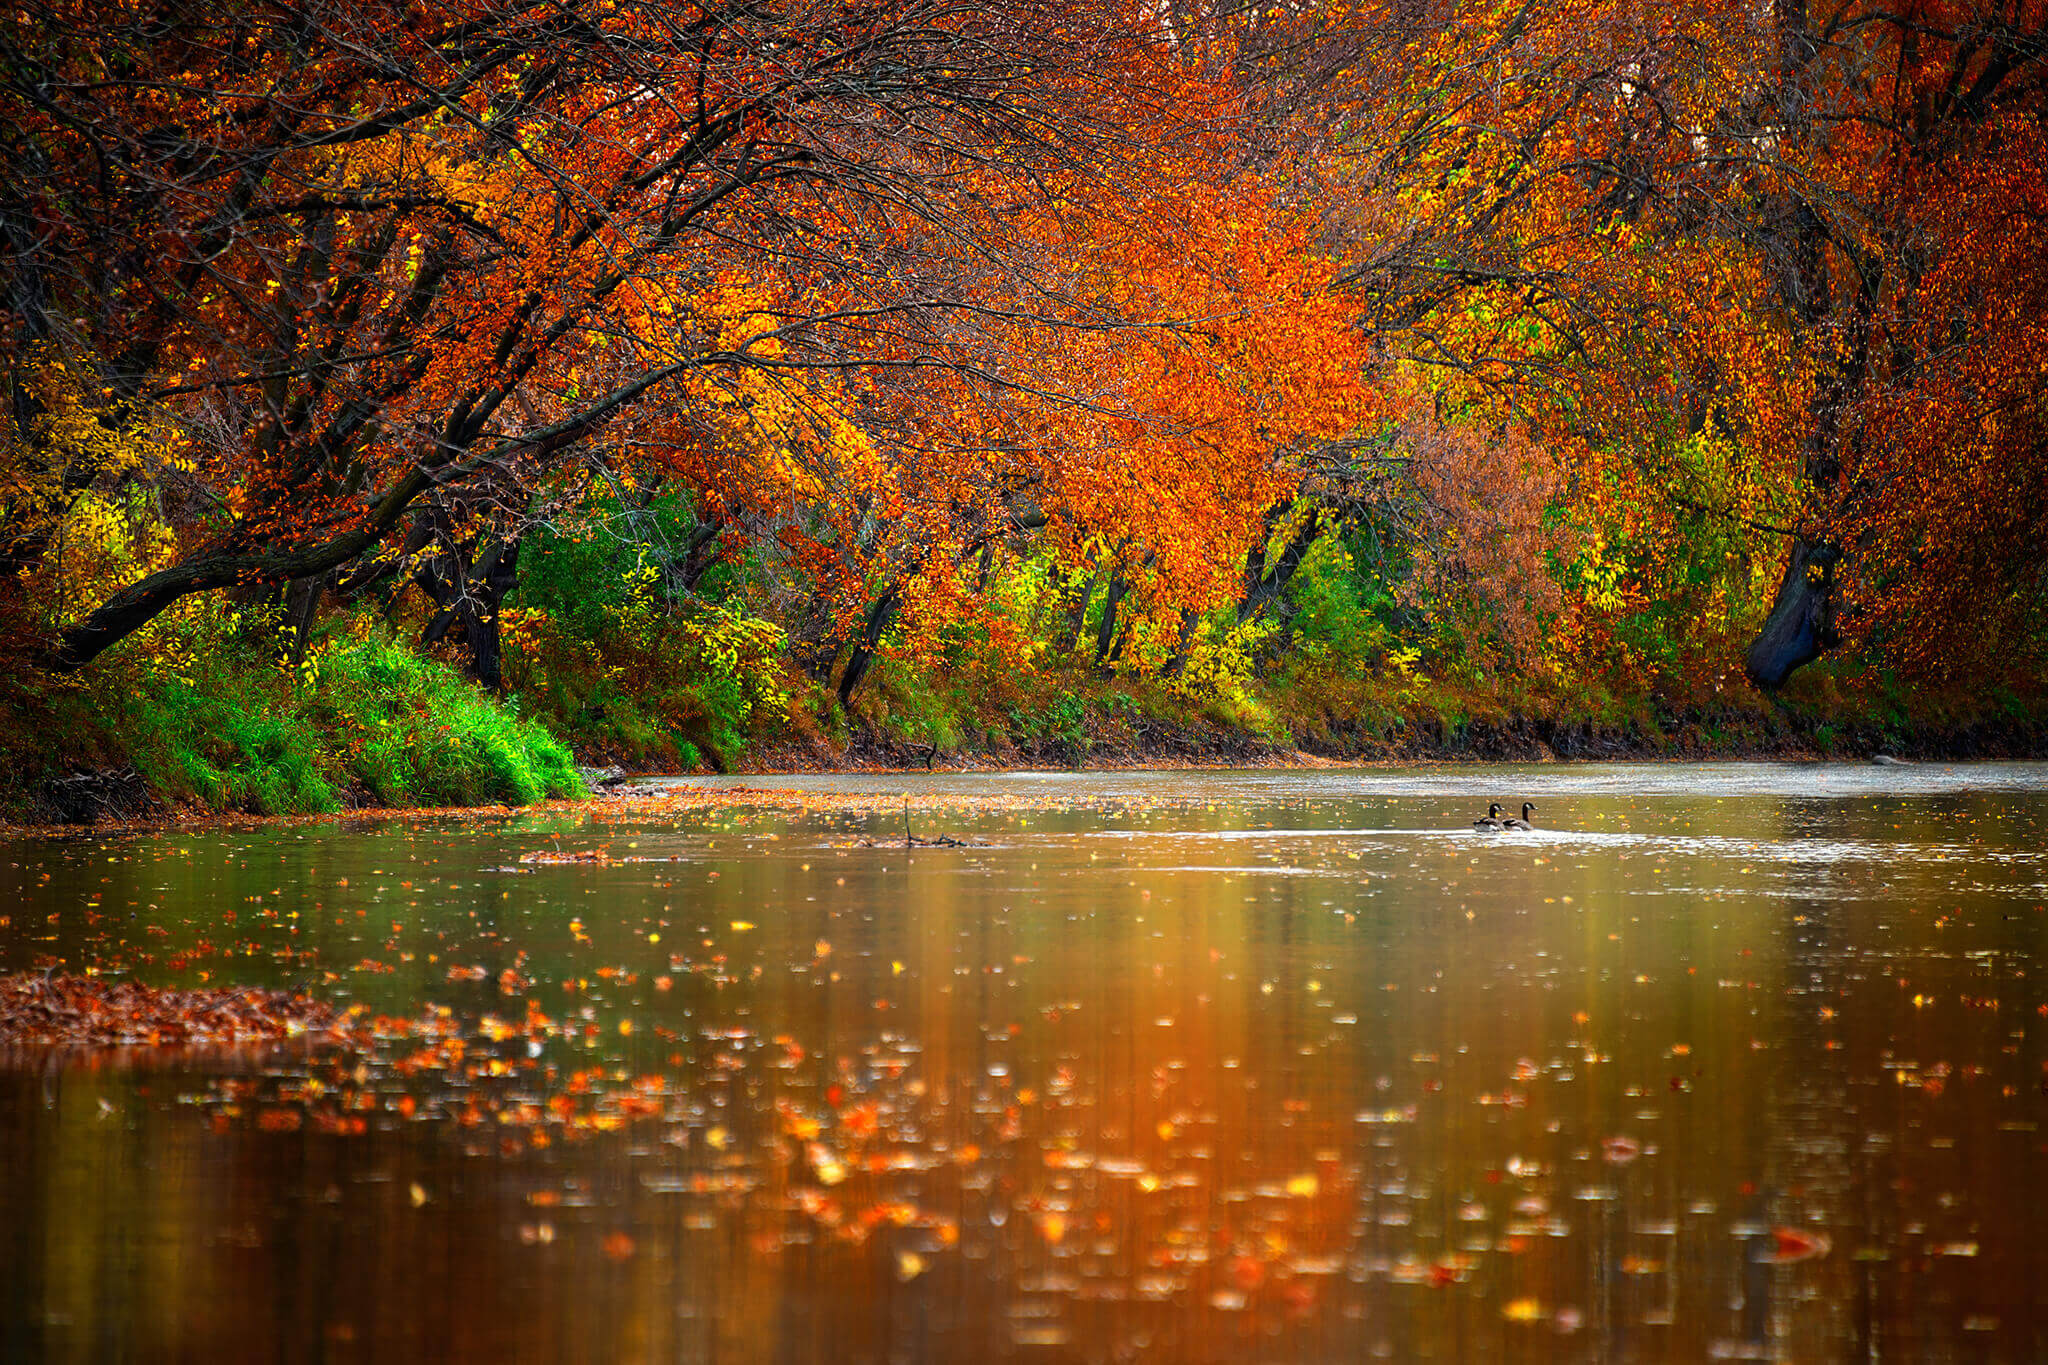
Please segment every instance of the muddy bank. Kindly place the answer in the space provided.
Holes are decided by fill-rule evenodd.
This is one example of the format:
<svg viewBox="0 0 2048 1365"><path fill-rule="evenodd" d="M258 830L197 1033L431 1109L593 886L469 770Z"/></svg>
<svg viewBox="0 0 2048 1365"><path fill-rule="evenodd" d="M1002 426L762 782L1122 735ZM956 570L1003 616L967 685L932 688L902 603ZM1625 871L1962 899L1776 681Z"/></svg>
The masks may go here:
<svg viewBox="0 0 2048 1365"><path fill-rule="evenodd" d="M838 746L823 739L759 748L731 772L768 777L779 773L937 771L996 772L1017 769L1115 770L1188 767L1275 768L1392 763L1779 760L1953 761L2048 758L2048 726L2030 718L1986 719L1903 728L1871 722L1813 721L1795 717L1691 713L1613 724L1533 718L1454 722L1435 717L1399 717L1379 722L1329 718L1282 741L1237 728L1129 714L1089 716L1088 723L1060 734L1020 737L994 732L974 744L950 748L860 728ZM131 768L72 774L46 786L29 821L0 825L0 831L46 833L224 824L315 823L388 818L509 818L522 810L577 809L581 801L552 801L538 807L383 807L364 800L337 814L272 816L167 807L153 798ZM584 769L593 802L632 796L635 778L675 775L667 770L610 767Z"/></svg>
<svg viewBox="0 0 2048 1365"><path fill-rule="evenodd" d="M1424 722L1379 730L1336 726L1325 736L1304 736L1302 749L1326 758L1356 760L1478 761L1784 759L1852 760L1886 757L1904 760L1949 761L2048 758L2048 728L2033 720L1977 721L1903 729L1870 722L1760 720L1691 714L1614 725L1595 722L1522 719L1501 722L1477 721L1461 726Z"/></svg>
<svg viewBox="0 0 2048 1365"><path fill-rule="evenodd" d="M1354 718L1329 718L1284 740L1269 739L1245 730L1144 717L1100 719L1078 734L1017 740L1001 735L981 744L949 749L868 731L857 733L841 748L821 742L767 749L735 773L916 770L1091 769L1194 766L1272 767L1323 763L1621 761L1898 759L1911 762L2048 758L2048 726L2028 717L1903 728L1870 722L1817 721L1788 716L1716 715L1696 712L1610 724L1527 717L1459 723L1432 717L1370 722Z"/></svg>

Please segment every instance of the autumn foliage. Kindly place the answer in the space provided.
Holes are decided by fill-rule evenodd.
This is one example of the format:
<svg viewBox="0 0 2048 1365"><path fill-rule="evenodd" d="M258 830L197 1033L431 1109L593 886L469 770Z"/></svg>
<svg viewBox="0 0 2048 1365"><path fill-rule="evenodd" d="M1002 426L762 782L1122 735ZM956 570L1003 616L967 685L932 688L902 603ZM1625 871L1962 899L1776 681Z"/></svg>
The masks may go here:
<svg viewBox="0 0 2048 1365"><path fill-rule="evenodd" d="M1210 677L1286 651L1306 594L1380 605L1346 668L1424 653L1462 669L1523 669L1553 685L1648 685L1746 660L1766 688L1847 640L1864 659L1927 677L2043 663L2043 257L2042 14L2029 5L1909 7L1501 5L1485 0L1209 11L1040 3L676 7L636 0L131 7L73 0L2 19L6 368L13 412L0 471L0 601L38 668L69 673L199 598L269 605L300 662L322 619L419 595L421 639L502 688L505 641L567 669L582 646L516 604L544 545L595 534L624 543L641 584L605 632L650 669L722 666L663 650L659 621L768 620L792 667L851 699L878 656L936 665L972 647L1014 665Z"/></svg>
<svg viewBox="0 0 2048 1365"><path fill-rule="evenodd" d="M230 988L158 989L127 981L113 982L87 977L33 973L0 977L0 1043L111 1046L134 1045L163 1046L248 1044L278 1041L340 1030L347 1016L328 1005L282 991L250 987Z"/></svg>

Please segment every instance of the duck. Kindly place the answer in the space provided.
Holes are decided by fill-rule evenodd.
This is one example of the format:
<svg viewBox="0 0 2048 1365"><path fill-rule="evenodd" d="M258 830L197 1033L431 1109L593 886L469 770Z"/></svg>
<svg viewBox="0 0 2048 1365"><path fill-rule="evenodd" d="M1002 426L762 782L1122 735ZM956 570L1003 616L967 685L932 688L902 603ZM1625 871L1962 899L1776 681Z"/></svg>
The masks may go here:
<svg viewBox="0 0 2048 1365"><path fill-rule="evenodd" d="M1503 824L1499 816L1502 808L1498 802L1489 804L1487 815L1472 822L1474 829L1484 831L1496 831L1503 828Z"/></svg>
<svg viewBox="0 0 2048 1365"><path fill-rule="evenodd" d="M1502 819L1499 827L1504 829L1525 831L1533 828L1529 818L1535 808L1534 803L1524 801L1522 808L1522 813L1520 817L1509 816Z"/></svg>

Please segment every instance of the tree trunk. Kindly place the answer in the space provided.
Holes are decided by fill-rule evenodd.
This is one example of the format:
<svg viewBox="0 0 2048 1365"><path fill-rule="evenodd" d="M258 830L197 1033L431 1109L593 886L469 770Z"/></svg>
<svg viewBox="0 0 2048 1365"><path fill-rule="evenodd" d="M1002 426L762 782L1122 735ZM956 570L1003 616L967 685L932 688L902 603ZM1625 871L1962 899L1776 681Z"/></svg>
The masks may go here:
<svg viewBox="0 0 2048 1365"><path fill-rule="evenodd" d="M1841 642L1835 625L1837 588L1834 573L1841 556L1838 547L1825 543L1816 545L1796 538L1770 614L1746 656L1745 669L1752 682L1767 691L1780 687L1793 672Z"/></svg>
<svg viewBox="0 0 2048 1365"><path fill-rule="evenodd" d="M1318 508L1311 511L1307 519L1291 538L1279 557L1267 568L1263 542L1248 557L1245 575L1245 592L1236 609L1237 622L1242 625L1263 608L1278 600L1323 528L1322 511Z"/></svg>
<svg viewBox="0 0 2048 1365"><path fill-rule="evenodd" d="M1179 628L1174 650L1162 668L1162 676L1176 680L1182 676L1189 659L1192 643L1202 616L1191 609L1183 609L1180 613Z"/></svg>
<svg viewBox="0 0 2048 1365"><path fill-rule="evenodd" d="M1801 470L1805 481L1836 514L1844 507L1843 444L1854 448L1862 433L1844 427L1867 386L1872 328L1882 273L1860 255L1852 242L1831 236L1822 201L1793 194L1781 207L1782 226L1773 245L1782 262L1779 289L1803 326L1849 343L1840 361L1821 375L1811 402ZM1841 642L1837 629L1837 570L1844 551L1839 543L1796 536L1768 618L1745 656L1745 671L1758 688L1775 691L1797 670ZM1780 120L1788 136L1803 136L1810 127L1811 106L1801 90L1806 71L1820 51L1806 0L1778 0L1773 9L1780 36ZM1831 269L1830 248L1847 257L1847 270Z"/></svg>
<svg viewBox="0 0 2048 1365"><path fill-rule="evenodd" d="M308 649L311 627L328 583L329 575L321 575L292 581L286 588L286 620L289 638L286 642L286 656L294 671L303 664Z"/></svg>
<svg viewBox="0 0 2048 1365"><path fill-rule="evenodd" d="M500 614L504 599L516 585L520 542L515 539L508 542L495 543L486 554L476 592L479 599L477 616L471 627L473 674L481 684L496 692L503 692Z"/></svg>
<svg viewBox="0 0 2048 1365"><path fill-rule="evenodd" d="M894 617L900 602L900 584L892 583L870 608L861 634L854 643L842 673L837 693L842 709L850 706L851 695L870 667L875 649Z"/></svg>
<svg viewBox="0 0 2048 1365"><path fill-rule="evenodd" d="M442 609L423 631L422 644L430 645L446 639L458 644L466 651L465 672L483 687L502 692L502 648L499 617L503 599L517 583L518 540L505 541L490 540L472 567L464 546L453 547L421 565L415 579Z"/></svg>
<svg viewBox="0 0 2048 1365"><path fill-rule="evenodd" d="M1054 657L1062 659L1072 654L1078 646L1080 634L1085 623L1086 609L1093 596L1096 581L1100 577L1099 573L1090 575L1086 581L1077 587L1072 585L1062 591L1063 615L1059 631L1054 641Z"/></svg>
<svg viewBox="0 0 2048 1365"><path fill-rule="evenodd" d="M681 594L694 593L707 572L719 560L719 536L725 527L721 520L701 521L692 529L681 554L667 564L666 571L673 586Z"/></svg>
<svg viewBox="0 0 2048 1365"><path fill-rule="evenodd" d="M1116 641L1120 604L1128 590L1128 584L1120 565L1112 566L1109 582L1105 592L1104 604L1096 635L1095 663L1099 668L1114 662L1112 646Z"/></svg>

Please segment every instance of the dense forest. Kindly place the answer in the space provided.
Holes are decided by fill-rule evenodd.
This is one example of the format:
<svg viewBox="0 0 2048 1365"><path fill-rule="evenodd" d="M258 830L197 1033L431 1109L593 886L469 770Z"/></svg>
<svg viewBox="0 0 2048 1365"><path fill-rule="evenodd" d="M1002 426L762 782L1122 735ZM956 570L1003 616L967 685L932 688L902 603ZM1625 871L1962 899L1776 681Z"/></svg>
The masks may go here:
<svg viewBox="0 0 2048 1365"><path fill-rule="evenodd" d="M2013 752L2042 746L2048 630L2048 2L1397 0L1275 5L957 0L47 0L0 14L0 379L0 749L8 811L33 818L146 802L271 811L573 794L577 760L645 768L852 761L1050 761L1259 753Z"/></svg>

